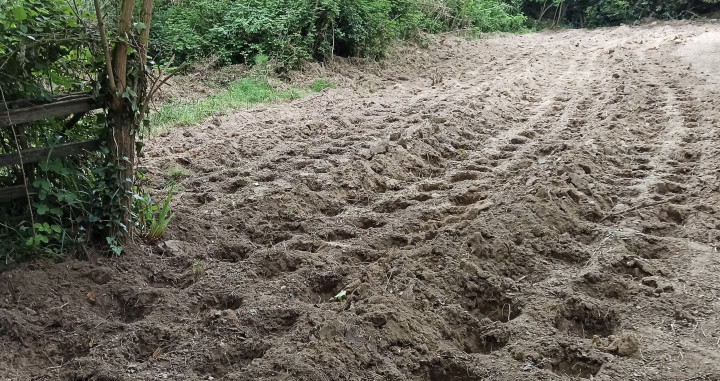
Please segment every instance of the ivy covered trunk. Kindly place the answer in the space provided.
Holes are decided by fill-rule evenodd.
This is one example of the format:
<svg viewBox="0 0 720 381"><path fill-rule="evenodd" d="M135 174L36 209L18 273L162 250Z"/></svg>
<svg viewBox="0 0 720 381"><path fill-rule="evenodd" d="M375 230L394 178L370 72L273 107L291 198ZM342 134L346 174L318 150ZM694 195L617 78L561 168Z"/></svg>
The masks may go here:
<svg viewBox="0 0 720 381"><path fill-rule="evenodd" d="M116 223L112 225L115 231L111 231L111 236L120 238L130 233L132 228L131 217L132 197L133 185L135 174L134 162L135 158L135 136L134 131L136 127L134 112L128 108L122 108L119 110L110 110L109 114L110 128L108 147L110 151L110 159L113 165L116 169L116 174L120 187L117 200L118 214L116 217L121 225ZM123 225L126 229L121 229Z"/></svg>
<svg viewBox="0 0 720 381"><path fill-rule="evenodd" d="M137 26L133 29L134 0L123 0L119 16L116 40L111 54L102 22L99 1L95 0L99 28L103 42L108 74L108 86L111 92L109 100L109 120L110 128L108 145L111 163L116 170L117 179L119 183L117 202L118 211L111 236L121 240L129 236L132 232L131 210L132 204L133 185L135 177L135 135L144 117L147 106L145 102L149 101L145 70L150 19L151 21L153 0L142 0L140 13L142 26L139 36L134 33Z"/></svg>

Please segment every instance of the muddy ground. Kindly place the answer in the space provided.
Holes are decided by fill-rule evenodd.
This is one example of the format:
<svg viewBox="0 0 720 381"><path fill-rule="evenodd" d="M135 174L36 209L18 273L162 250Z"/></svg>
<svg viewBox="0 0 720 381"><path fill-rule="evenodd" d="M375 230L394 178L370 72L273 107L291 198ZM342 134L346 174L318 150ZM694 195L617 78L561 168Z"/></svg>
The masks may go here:
<svg viewBox="0 0 720 381"><path fill-rule="evenodd" d="M337 58L326 67L310 66L294 80L330 77L341 86L299 100L221 117L221 123L181 128L150 142L145 160L156 189L168 188L171 168L182 187L172 202L176 215L163 244L135 244L124 257L23 264L0 275L0 380L458 380L720 380L720 131L720 24L673 23L651 26L552 32L468 41L454 36L439 37L427 50L406 46L382 63L353 63ZM343 289L348 296L340 301L330 300Z"/></svg>

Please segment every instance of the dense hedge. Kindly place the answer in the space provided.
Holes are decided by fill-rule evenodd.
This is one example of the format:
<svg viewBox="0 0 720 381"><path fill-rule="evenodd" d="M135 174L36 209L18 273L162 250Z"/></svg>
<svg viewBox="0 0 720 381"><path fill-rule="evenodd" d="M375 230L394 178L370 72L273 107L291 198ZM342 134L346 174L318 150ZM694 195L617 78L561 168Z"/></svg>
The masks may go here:
<svg viewBox="0 0 720 381"><path fill-rule="evenodd" d="M382 57L392 40L411 38L421 32L435 33L461 28L467 28L482 32L516 32L547 25L570 27L591 27L617 25L632 22L649 16L661 19L686 18L699 13L720 9L720 0L423 0L157 0L151 40L153 52L162 63L175 56L175 62L193 61L214 57L222 63L251 63L258 59L275 58L283 65L292 66L303 60L322 60L332 53L343 56Z"/></svg>
<svg viewBox="0 0 720 381"><path fill-rule="evenodd" d="M434 33L457 28L475 28L483 32L496 31L514 32L523 30L526 20L515 6L498 0L240 0L185 0L180 2L161 0L156 6L151 38L153 49L161 61L168 61L174 54L176 62L202 59L213 56L225 63L252 62L258 57L269 57L291 66L302 60L313 59L322 60L332 53L345 56L379 57L384 54L389 43L395 39L407 39L422 31Z"/></svg>
<svg viewBox="0 0 720 381"><path fill-rule="evenodd" d="M653 17L659 19L675 19L690 18L700 14L720 9L720 0L569 0L565 1L559 0L523 0L520 9L530 18L536 20L543 14L546 21L556 20L561 25L572 27L587 27L616 26L622 23L632 23L647 17Z"/></svg>

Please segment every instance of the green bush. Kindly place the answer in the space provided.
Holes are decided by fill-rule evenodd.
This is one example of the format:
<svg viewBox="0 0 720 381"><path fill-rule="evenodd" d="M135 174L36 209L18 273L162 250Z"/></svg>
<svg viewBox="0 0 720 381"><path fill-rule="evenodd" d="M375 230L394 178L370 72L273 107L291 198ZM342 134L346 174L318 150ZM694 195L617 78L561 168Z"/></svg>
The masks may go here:
<svg viewBox="0 0 720 381"><path fill-rule="evenodd" d="M526 17L513 5L505 3L499 0L470 0L465 3L464 11L471 23L473 29L482 32L494 32L498 31L505 32L520 32L525 30Z"/></svg>
<svg viewBox="0 0 720 381"><path fill-rule="evenodd" d="M281 69L295 66L303 60L324 60L332 53L343 56L382 57L393 40L414 38L421 32L437 33L459 28L471 27L482 32L522 30L525 20L514 2L506 3L501 0L240 0L186 0L178 3L165 0L158 3L151 31L152 51L160 61L168 62L173 55L177 62L193 61L214 57L222 63L253 63L256 56L266 56L278 62Z"/></svg>
<svg viewBox="0 0 720 381"><path fill-rule="evenodd" d="M337 0L246 0L242 1L222 0L198 0L179 3L159 2L151 31L152 51L162 61L167 61L174 56L177 62L194 61L214 56L222 63L254 62L255 56L266 55L293 66L302 60L322 57L330 51L332 44L332 25L338 12Z"/></svg>
<svg viewBox="0 0 720 381"><path fill-rule="evenodd" d="M563 0L521 0L519 7L525 15L536 19L543 15L544 21L559 16L559 20L555 20L560 26L581 27L615 26L623 23L632 23L647 17L653 17L659 19L673 19L690 18L700 14L720 9L720 0ZM563 10L558 11L561 5Z"/></svg>
<svg viewBox="0 0 720 381"><path fill-rule="evenodd" d="M601 1L596 5L586 8L587 26L592 27L607 25L617 25L631 18L632 10L628 1L618 0Z"/></svg>

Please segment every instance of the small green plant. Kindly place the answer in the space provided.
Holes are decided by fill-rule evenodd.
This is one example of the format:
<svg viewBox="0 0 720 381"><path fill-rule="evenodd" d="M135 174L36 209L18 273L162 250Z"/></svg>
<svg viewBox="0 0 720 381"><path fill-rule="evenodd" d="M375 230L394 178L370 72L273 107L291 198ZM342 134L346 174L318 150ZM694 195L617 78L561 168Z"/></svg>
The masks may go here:
<svg viewBox="0 0 720 381"><path fill-rule="evenodd" d="M346 290L342 290L336 295L332 298L330 299L333 301L342 301L347 295L347 294Z"/></svg>
<svg viewBox="0 0 720 381"><path fill-rule="evenodd" d="M164 236L165 231L168 225L174 216L174 212L171 215L169 206L174 193L169 192L162 205L154 204L149 194L143 196L137 193L137 188L134 196L133 207L133 215L137 229L146 234L148 242L155 242Z"/></svg>
<svg viewBox="0 0 720 381"><path fill-rule="evenodd" d="M118 245L117 238L112 236L107 236L106 239L108 245L111 250L115 255L119 255L121 254L123 250L122 246Z"/></svg>
<svg viewBox="0 0 720 381"><path fill-rule="evenodd" d="M180 182L183 178L187 177L190 173L189 171L183 168L173 168L166 171L165 177L166 181L167 181L171 183L176 183Z"/></svg>
<svg viewBox="0 0 720 381"><path fill-rule="evenodd" d="M29 252L34 252L41 251L44 245L48 245L51 241L59 241L61 236L62 228L60 225L55 224L51 225L46 222L42 223L34 223L31 235L25 242L25 249ZM20 231L27 231L30 229L26 226L21 226Z"/></svg>
<svg viewBox="0 0 720 381"><path fill-rule="evenodd" d="M201 261L196 261L191 265L191 269L193 277L196 280L200 278L206 274L205 266L203 262Z"/></svg>
<svg viewBox="0 0 720 381"><path fill-rule="evenodd" d="M313 92L319 92L325 89L332 89L336 88L335 84L326 80L320 79L316 79L318 80L315 80L310 88Z"/></svg>
<svg viewBox="0 0 720 381"><path fill-rule="evenodd" d="M174 216L174 213L170 214L169 205L171 201L173 193L169 192L162 206L156 215L155 213L152 222L151 220L148 236L149 241L155 241L163 237L166 228Z"/></svg>

